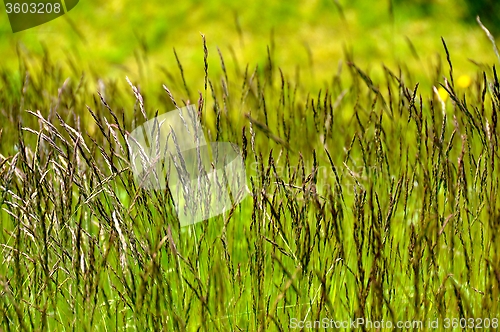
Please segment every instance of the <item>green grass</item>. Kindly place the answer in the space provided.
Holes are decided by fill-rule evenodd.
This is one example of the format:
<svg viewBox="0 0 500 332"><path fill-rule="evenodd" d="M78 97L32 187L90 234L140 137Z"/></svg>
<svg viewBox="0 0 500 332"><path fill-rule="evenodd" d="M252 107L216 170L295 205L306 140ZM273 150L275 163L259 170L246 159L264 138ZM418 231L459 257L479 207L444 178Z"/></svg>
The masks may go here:
<svg viewBox="0 0 500 332"><path fill-rule="evenodd" d="M436 21L423 19L428 14L394 3L393 24L385 4L373 4L372 17L358 10L367 3L333 5L324 1L308 2L299 8L262 1L256 4L262 11L245 11L246 2L227 2L221 13L219 3L182 3L175 13L150 3L141 9L155 17L168 16L166 24L137 13L137 4L112 1L93 11L89 3L81 3L65 19L0 40L0 49L7 49L0 79L0 331L36 330L87 331L146 330L275 331L294 329L293 321L337 320L406 321L439 321L443 331L446 318L499 318L500 282L498 112L500 108L500 85L494 65L495 55L481 28L456 23L462 8L446 2L430 7L434 18L439 7L449 14ZM200 110L205 135L211 141L231 141L239 146L245 159L250 196L224 214L182 229L179 224L169 190L145 191L134 180L129 157L128 133L156 115L175 109L175 105L195 104ZM51 34L52 29L68 27L68 19L80 23L88 42L81 42L74 30ZM120 31L107 27L118 22L128 10L130 23ZM145 116L125 76L139 89L144 101ZM463 74L471 78L471 85L462 84Z"/></svg>
<svg viewBox="0 0 500 332"><path fill-rule="evenodd" d="M500 90L494 67L488 66L467 89L456 86L448 68L435 68L435 77L446 77L450 96L443 107L431 89L423 90L407 80L401 68L383 68L385 79L375 84L349 57L341 64L342 71L320 90L312 90L292 73L282 72L272 60L259 69L239 64L240 72L209 69L207 91L186 93L179 71L169 89L179 105L198 100L207 137L239 144L245 157L251 196L227 213L189 227L180 229L168 191L147 192L134 183L128 159L127 134L145 121L126 81L103 81L98 96L86 76L68 76L52 60L19 56L20 71L2 71L1 92L2 116L1 157L1 297L0 314L3 330L290 330L291 320L350 319L431 321L437 318L497 318L500 280L497 127ZM143 95L148 119L175 106L156 80ZM226 56L209 53L207 60L230 62Z"/></svg>
<svg viewBox="0 0 500 332"><path fill-rule="evenodd" d="M376 77L384 77L380 67L381 62L396 67L398 63L404 63L419 82L430 81L438 56L442 49L439 37L443 36L454 51L454 65L468 75L475 73L476 67L467 60L490 63L490 48L473 18L469 18L465 0L450 1L446 0L432 2L430 13L422 12L422 5L394 0L376 2L365 0L350 1L342 0L314 0L305 2L233 1L188 1L177 4L149 0L146 4L128 0L115 0L104 3L93 1L82 1L66 15L47 24L15 34L11 34L6 15L0 22L0 51L3 56L2 68L18 67L16 48L20 44L35 56L43 55L43 46L50 49L53 57L63 64L67 63L67 58L78 64L76 75L98 73L102 77L110 77L121 80L125 75L145 83L165 73L158 68L163 67L173 76L176 72L173 48L182 56L189 85L198 87L202 85L203 67L199 60L203 55L198 43L200 31L208 37L210 54L216 54L218 46L226 55L228 66L232 63L231 48L239 64L266 62L268 43L271 47L273 58L284 71L293 75L296 65L302 68L302 82L315 89L322 87L324 82L330 80L338 61L344 57L344 47L350 50L359 66L365 70L372 68ZM408 38L417 50L418 59L412 54ZM212 57L212 69L218 70L217 57ZM162 83L171 83L165 75ZM140 66L148 69L141 73Z"/></svg>

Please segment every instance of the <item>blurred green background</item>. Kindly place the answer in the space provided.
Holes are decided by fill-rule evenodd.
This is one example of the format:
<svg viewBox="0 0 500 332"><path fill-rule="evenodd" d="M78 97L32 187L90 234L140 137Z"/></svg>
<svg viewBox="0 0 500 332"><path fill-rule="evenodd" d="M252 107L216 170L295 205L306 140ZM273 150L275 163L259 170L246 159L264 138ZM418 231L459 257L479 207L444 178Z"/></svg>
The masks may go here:
<svg viewBox="0 0 500 332"><path fill-rule="evenodd" d="M356 63L376 77L383 63L392 68L400 64L415 72L416 80L431 79L432 67L437 65L438 55L443 55L441 35L447 43L457 72L472 75L479 68L467 59L491 64L496 61L491 45L475 20L476 13L482 15L483 22L495 33L499 24L497 6L492 0L416 0L412 1L390 0L376 2L366 0L260 1L178 1L174 2L152 1L111 0L106 2L82 1L65 16L37 27L13 34L3 4L0 22L0 44L1 66L13 70L18 67L18 52L27 57L43 54L45 47L54 62L78 75L82 72L90 73L97 85L97 77L143 79L143 83L152 81L166 83L179 74L173 51L174 47L184 67L188 85L203 87L203 49L200 33L205 34L210 55L212 73L220 69L217 47L223 52L228 70L243 70L246 64L263 66L267 63L268 44L274 63L288 73L293 73L297 66L301 66L302 78L311 78L311 84L319 86L335 74L339 62L348 52Z"/></svg>

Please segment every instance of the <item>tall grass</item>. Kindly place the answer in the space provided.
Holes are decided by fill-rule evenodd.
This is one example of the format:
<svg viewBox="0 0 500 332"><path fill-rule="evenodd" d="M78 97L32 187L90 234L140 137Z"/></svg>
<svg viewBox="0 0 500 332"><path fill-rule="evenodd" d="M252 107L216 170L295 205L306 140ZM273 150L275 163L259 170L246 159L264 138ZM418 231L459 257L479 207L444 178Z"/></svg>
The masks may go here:
<svg viewBox="0 0 500 332"><path fill-rule="evenodd" d="M89 88L98 77L70 76L49 58L31 59L21 55L18 71L2 70L0 82L1 137L0 160L1 250L0 281L0 329L7 331L24 330L289 330L291 318L314 321L322 319L423 320L454 318L498 317L500 270L498 148L497 126L500 103L500 86L495 67L482 66L468 89L457 86L449 52L444 43L449 72L436 67L434 89L423 90L402 68L384 69L386 79L376 82L348 55L332 72L331 81L318 91L310 91L299 75L284 73L269 55L268 63L231 72L222 53L209 55L204 38L204 94L187 85L183 75L182 58L176 55L180 75L156 90L141 91L141 82L107 82L103 77L98 92ZM181 229L169 190L147 191L135 183L130 163L128 135L134 128L159 113L196 101L207 138L239 144L244 157L251 196L225 214ZM221 75L211 75L207 57L219 57ZM436 90L442 86L450 97L444 102Z"/></svg>

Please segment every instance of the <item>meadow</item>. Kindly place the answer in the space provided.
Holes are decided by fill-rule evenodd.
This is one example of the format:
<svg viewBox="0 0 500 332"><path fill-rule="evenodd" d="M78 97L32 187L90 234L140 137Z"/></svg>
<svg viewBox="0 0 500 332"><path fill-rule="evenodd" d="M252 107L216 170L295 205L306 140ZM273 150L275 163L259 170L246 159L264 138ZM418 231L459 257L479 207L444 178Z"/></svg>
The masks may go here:
<svg viewBox="0 0 500 332"><path fill-rule="evenodd" d="M85 331L261 331L318 330L331 326L345 330L497 330L500 313L500 226L498 124L500 85L495 64L500 62L493 37L484 25L455 23L459 31L474 37L469 43L435 33L405 38L393 31L399 16L393 14L393 24L381 25L370 43L360 26L376 26L369 16L353 17L358 9L319 1L307 5L303 12L290 5L275 31L265 23L248 32L258 16L255 12L240 15L241 26L227 33L225 41L236 40L240 47L218 47L222 33L213 22L199 20L206 31L193 33L168 50L151 48L165 31L196 25L189 19L139 31L142 48L124 43L122 51L105 50L88 36L90 50L64 54L64 48L53 47L57 34L51 32L44 43L34 43L35 32L27 32L0 44L6 59L0 72L0 293L0 331ZM232 142L240 148L246 167L249 196L224 214L181 228L169 190L144 190L134 179L130 158L130 132L154 116L187 105L196 105L207 140ZM348 25L350 31L336 49L328 45L326 23L308 24L303 36L317 32L312 49L283 39L296 14L311 23L324 8L333 8L336 26ZM91 12L103 16L82 3L67 18L54 21L54 26L75 22ZM92 35L95 31L76 27L63 33L73 46L72 34ZM194 14L207 18L217 11L213 3ZM371 47L386 33L393 46ZM448 19L431 26L445 31ZM129 2L111 1L105 6L121 6ZM231 9L240 14L245 2ZM453 17L452 4L444 2ZM130 14L133 25L140 19ZM189 11L186 3L178 11ZM418 22L409 31L419 30Z"/></svg>

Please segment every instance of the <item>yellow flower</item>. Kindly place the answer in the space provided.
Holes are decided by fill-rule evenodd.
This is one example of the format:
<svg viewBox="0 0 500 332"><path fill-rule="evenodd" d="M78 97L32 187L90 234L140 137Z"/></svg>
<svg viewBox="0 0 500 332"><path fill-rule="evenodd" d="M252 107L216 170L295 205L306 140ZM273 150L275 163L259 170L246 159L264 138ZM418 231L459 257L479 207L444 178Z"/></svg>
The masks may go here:
<svg viewBox="0 0 500 332"><path fill-rule="evenodd" d="M439 97L443 102L447 102L446 101L448 97L448 93L443 87L439 87L438 92Z"/></svg>
<svg viewBox="0 0 500 332"><path fill-rule="evenodd" d="M461 88L466 88L470 86L472 81L470 77L467 75L462 75L458 78L457 83L457 85Z"/></svg>

